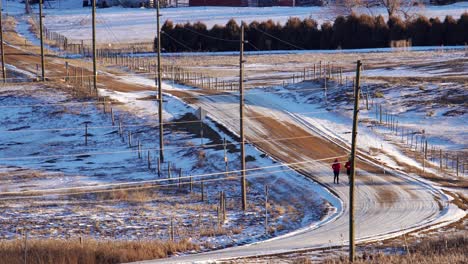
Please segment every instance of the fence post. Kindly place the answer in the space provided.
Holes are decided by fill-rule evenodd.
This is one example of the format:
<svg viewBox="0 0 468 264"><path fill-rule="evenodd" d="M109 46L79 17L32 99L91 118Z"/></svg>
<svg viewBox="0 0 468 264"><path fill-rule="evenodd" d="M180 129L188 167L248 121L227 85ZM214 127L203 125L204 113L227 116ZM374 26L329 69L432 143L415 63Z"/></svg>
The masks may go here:
<svg viewBox="0 0 468 264"><path fill-rule="evenodd" d="M128 135L128 145L130 149L132 146L132 142L131 133L129 130Z"/></svg>
<svg viewBox="0 0 468 264"><path fill-rule="evenodd" d="M151 170L151 163L150 154L150 150L148 150L147 153L147 157L148 169Z"/></svg>
<svg viewBox="0 0 468 264"><path fill-rule="evenodd" d="M191 176L189 177L190 181L190 193L192 193L193 189L193 176Z"/></svg>
<svg viewBox="0 0 468 264"><path fill-rule="evenodd" d="M201 180L201 200L203 203L204 199L204 182L205 181Z"/></svg>
<svg viewBox="0 0 468 264"><path fill-rule="evenodd" d="M88 124L89 123L85 122L85 146L89 145L88 144Z"/></svg>
<svg viewBox="0 0 468 264"><path fill-rule="evenodd" d="M442 157L443 159L442 149L440 149L440 157L439 155L440 161L439 159L440 166L440 170L442 173L443 166Z"/></svg>
<svg viewBox="0 0 468 264"><path fill-rule="evenodd" d="M25 264L29 263L27 261L27 254L28 246L27 248L28 244L27 245L28 241L28 233L25 229L24 232L24 264Z"/></svg>
<svg viewBox="0 0 468 264"><path fill-rule="evenodd" d="M170 240L173 241L174 241L174 226L173 219L171 216L170 225Z"/></svg>
<svg viewBox="0 0 468 264"><path fill-rule="evenodd" d="M141 152L142 148L141 150L141 143L139 139L138 141L138 150L137 148L138 154L138 159L141 159L142 157Z"/></svg>
<svg viewBox="0 0 468 264"><path fill-rule="evenodd" d="M115 126L115 119L114 114L112 106L110 109L112 124L112 126Z"/></svg>
<svg viewBox="0 0 468 264"><path fill-rule="evenodd" d="M66 76L65 79L66 82L70 81L69 80L69 64L67 60L65 63Z"/></svg>
<svg viewBox="0 0 468 264"><path fill-rule="evenodd" d="M158 176L160 179L161 175L161 164L159 156L157 159L157 166Z"/></svg>

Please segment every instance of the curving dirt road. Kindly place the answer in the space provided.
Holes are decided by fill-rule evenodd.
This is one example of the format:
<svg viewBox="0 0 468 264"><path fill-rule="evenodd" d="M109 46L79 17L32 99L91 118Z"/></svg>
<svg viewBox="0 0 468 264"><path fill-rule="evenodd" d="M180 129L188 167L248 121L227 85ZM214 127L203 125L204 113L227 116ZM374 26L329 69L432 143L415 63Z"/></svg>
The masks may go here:
<svg viewBox="0 0 468 264"><path fill-rule="evenodd" d="M284 141L261 142L255 145L272 156L286 163L293 162L310 161L312 165L295 169L305 175L321 183L333 192L342 203L342 208L338 208L338 212L318 226L307 227L287 235L259 243L200 254L177 257L156 261L146 261L141 263L180 263L239 258L253 256L269 255L306 249L315 249L346 245L348 241L348 178L343 176L339 185L333 184L329 165L313 162L314 159L347 154L347 146L341 147L342 143L334 142L330 139L326 139L314 125L297 118L301 115L283 110L280 104L269 108L264 106L276 104L263 97L246 95L247 116L257 116L261 114L268 118L249 119L246 123L248 139L252 141L265 138L279 138L309 136L315 137ZM447 221L453 213L458 213L463 217L465 213L447 202L447 197L441 192L402 173L388 171L384 174L380 166L364 156L358 163L356 183L357 196L355 209L356 221L356 237L358 242L362 242L388 238ZM192 104L205 108L213 119L217 120L233 131L239 131L236 124L222 122L223 119L236 116L237 112L232 106L236 104L237 97L231 96L220 101L212 100L217 97L206 97ZM199 92L184 92L185 96L197 94Z"/></svg>
<svg viewBox="0 0 468 264"><path fill-rule="evenodd" d="M297 137L295 139L280 141L259 142L255 145L271 156L285 163L305 161L310 161L310 165L295 168L304 175L322 184L334 194L341 204L335 213L317 226L310 226L289 234L259 243L200 254L176 257L155 261L147 261L143 263L177 263L229 259L289 252L301 249L311 249L343 245L347 244L348 228L348 191L347 178L342 176L340 185L333 184L329 166L313 161L325 157L348 155L347 146L327 137L313 124L301 119L301 115L265 98L247 95L247 118L264 114L265 118L248 119L246 123L246 134L249 141L260 139ZM370 158L363 156L358 165L356 184L356 237L358 242L382 239L443 223L447 224L458 217L462 217L466 214L453 205L441 191L399 172L383 173L381 166L374 163ZM237 123L224 123L223 119L237 117L237 96L223 96L221 101L215 97L204 97L186 102L196 106L203 106L209 113L211 118L233 131L238 131ZM36 48L26 50L20 47L22 39L10 32L6 37L9 44L6 49L6 62L24 71L34 72L39 60ZM99 77L99 85L107 89L123 91L150 90L155 88L137 84L130 84L114 77L110 73L103 77ZM48 76L64 76L64 60L56 57L47 57ZM206 94L203 91L167 90L175 96L183 97ZM78 64L90 68L88 63L73 60L72 64Z"/></svg>

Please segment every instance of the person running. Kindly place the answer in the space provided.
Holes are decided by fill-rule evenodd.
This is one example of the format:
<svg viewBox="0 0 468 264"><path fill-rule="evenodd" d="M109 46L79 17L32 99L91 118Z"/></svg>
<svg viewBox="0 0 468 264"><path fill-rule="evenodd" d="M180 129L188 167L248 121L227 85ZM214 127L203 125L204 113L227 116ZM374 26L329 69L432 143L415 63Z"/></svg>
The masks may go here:
<svg viewBox="0 0 468 264"><path fill-rule="evenodd" d="M339 159L335 159L334 163L333 163L332 167L334 174L334 183L339 184L339 175L341 167L341 165L338 160Z"/></svg>
<svg viewBox="0 0 468 264"><path fill-rule="evenodd" d="M345 166L348 177L351 175L351 159L349 159L345 164Z"/></svg>

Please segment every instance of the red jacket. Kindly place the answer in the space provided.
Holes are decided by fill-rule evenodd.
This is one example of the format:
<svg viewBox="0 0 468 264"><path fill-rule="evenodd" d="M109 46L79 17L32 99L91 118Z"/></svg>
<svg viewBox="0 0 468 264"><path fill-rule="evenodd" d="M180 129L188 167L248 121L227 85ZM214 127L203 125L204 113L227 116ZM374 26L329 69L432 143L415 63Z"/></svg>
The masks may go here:
<svg viewBox="0 0 468 264"><path fill-rule="evenodd" d="M339 162L335 162L334 164L333 162L332 168L334 172L339 172L341 168L341 164Z"/></svg>

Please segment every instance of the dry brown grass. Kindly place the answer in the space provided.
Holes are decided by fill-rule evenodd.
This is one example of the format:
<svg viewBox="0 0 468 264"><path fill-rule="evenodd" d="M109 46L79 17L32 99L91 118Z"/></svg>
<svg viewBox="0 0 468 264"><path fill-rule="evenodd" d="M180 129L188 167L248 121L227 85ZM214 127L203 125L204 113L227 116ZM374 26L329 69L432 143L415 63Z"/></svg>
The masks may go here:
<svg viewBox="0 0 468 264"><path fill-rule="evenodd" d="M34 240L28 241L27 250L27 263L50 263L59 264L63 263L72 264L76 263L85 264L103 263L108 264L162 258L167 257L177 252L181 252L200 249L199 247L185 240L177 242L149 241L107 241L85 240L81 245L78 239L72 240L62 240L49 239L45 240ZM0 241L0 258L2 263L16 264L20 264L24 263L24 241L20 240L13 240L11 241Z"/></svg>
<svg viewBox="0 0 468 264"><path fill-rule="evenodd" d="M460 235L450 238L438 238L427 240L409 247L409 252L402 246L399 250L402 254L387 255L382 253L371 254L365 253L357 259L354 263L372 263L395 264L427 263L449 263L453 264L462 263L468 263L468 239L464 235ZM327 264L337 263L350 263L346 258L342 257L341 259L330 259L323 262Z"/></svg>
<svg viewBox="0 0 468 264"><path fill-rule="evenodd" d="M209 227L207 228L202 228L200 231L200 236L202 237L207 236L211 237L218 236L227 235L229 232L229 230L225 228L221 227Z"/></svg>

